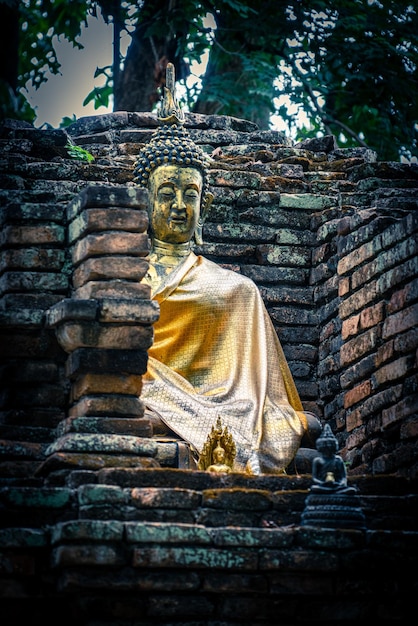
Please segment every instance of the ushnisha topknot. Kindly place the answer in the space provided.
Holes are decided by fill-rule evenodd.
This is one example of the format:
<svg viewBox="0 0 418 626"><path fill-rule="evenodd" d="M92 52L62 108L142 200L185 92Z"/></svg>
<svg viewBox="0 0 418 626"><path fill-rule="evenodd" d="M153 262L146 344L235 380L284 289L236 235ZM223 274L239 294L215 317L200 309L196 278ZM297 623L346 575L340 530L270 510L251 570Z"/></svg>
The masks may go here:
<svg viewBox="0 0 418 626"><path fill-rule="evenodd" d="M160 126L146 145L140 150L134 169L134 180L140 187L147 187L150 175L158 167L162 165L177 165L187 167L195 167L201 172L203 181L202 197L203 199L208 191L207 171L208 167L208 157L191 138L188 132L184 127L184 115L175 99L174 90L174 68L173 64L168 64L167 69L166 87L164 87L164 97L158 118Z"/></svg>
<svg viewBox="0 0 418 626"><path fill-rule="evenodd" d="M338 441L333 433L329 424L325 424L325 425L321 434L317 439L316 444L317 449L320 450L323 445L333 445L337 450L338 445Z"/></svg>

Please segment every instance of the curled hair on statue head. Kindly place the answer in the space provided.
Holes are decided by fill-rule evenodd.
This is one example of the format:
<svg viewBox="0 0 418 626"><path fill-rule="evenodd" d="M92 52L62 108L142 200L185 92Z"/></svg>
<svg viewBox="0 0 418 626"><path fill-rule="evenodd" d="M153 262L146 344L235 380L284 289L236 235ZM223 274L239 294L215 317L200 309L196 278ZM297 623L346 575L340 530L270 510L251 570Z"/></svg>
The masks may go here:
<svg viewBox="0 0 418 626"><path fill-rule="evenodd" d="M202 196L203 202L208 191L208 178L207 173L208 157L197 144L195 144L184 127L176 124L171 125L164 125L155 132L149 143L143 147L138 156L134 169L134 181L142 187L147 187L150 175L157 167L167 165L173 165L196 168L201 172L203 181Z"/></svg>

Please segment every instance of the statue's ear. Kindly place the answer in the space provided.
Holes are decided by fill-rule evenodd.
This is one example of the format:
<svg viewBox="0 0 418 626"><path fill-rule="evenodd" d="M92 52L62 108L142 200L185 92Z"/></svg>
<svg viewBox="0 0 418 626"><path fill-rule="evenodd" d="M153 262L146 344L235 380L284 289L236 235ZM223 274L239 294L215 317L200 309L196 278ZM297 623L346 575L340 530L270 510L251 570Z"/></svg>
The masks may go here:
<svg viewBox="0 0 418 626"><path fill-rule="evenodd" d="M204 222L207 216L212 202L214 197L212 193L207 192L204 197L202 201L201 211L196 227L194 235L195 241L197 245L202 245L203 243L202 233L203 227Z"/></svg>

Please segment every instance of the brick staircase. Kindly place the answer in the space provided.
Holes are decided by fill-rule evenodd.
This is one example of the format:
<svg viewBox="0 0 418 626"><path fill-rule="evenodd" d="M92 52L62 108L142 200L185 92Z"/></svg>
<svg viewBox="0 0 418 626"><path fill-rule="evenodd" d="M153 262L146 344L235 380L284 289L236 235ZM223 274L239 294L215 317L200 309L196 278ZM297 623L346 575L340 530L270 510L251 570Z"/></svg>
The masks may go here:
<svg viewBox="0 0 418 626"><path fill-rule="evenodd" d="M311 475L298 475L247 477L241 474L215 474L175 469L105 469L98 471L59 471L44 480L44 485L3 485L1 489L1 576L5 625L19 619L30 619L32 624L56 624L57 614L87 626L177 625L298 624L323 622L349 624L377 615L384 623L406 619L416 586L418 535L418 482L393 476L348 478L358 489L357 501L365 516L365 528L318 527L300 524L311 482Z"/></svg>

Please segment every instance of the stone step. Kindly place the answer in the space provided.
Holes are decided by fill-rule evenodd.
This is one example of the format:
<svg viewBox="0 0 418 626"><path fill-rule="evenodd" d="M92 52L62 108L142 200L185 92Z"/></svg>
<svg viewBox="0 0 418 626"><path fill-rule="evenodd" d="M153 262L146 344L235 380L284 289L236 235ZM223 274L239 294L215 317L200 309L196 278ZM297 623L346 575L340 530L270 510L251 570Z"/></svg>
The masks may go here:
<svg viewBox="0 0 418 626"><path fill-rule="evenodd" d="M172 469L151 469L107 468L97 472L78 470L67 476L67 485L59 487L6 485L0 490L1 526L6 527L26 526L36 527L64 520L87 519L101 521L113 520L145 522L198 524L209 527L229 526L255 528L280 528L301 524L310 494L311 477L307 475L299 476L247 476L243 474L215 474L207 472ZM348 508L358 508L364 515L364 527L371 530L418 531L418 486L410 481L390 477L383 481L353 477L349 481L359 489L355 494L330 496L343 512ZM338 510L339 526L344 527L344 515ZM334 525L328 524L325 516L321 525L326 527ZM347 514L347 520L351 520L353 515Z"/></svg>

